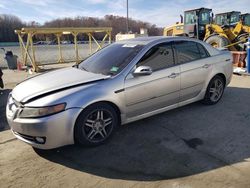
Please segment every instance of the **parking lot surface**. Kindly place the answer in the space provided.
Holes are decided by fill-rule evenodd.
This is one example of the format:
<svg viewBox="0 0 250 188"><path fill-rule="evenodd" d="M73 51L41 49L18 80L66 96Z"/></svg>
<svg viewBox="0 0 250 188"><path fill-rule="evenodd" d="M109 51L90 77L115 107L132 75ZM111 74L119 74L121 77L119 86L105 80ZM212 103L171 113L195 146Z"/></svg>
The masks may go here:
<svg viewBox="0 0 250 188"><path fill-rule="evenodd" d="M234 76L231 84L225 91L223 98L218 104L211 106L205 106L198 102L120 127L113 136L106 144L92 148L76 146L69 146L47 151L36 150L13 137L4 119L4 106L6 102L8 93L15 84L7 84L7 90L2 91L0 109L1 126L4 131L0 132L0 181L1 187L179 187L198 187L238 187L250 187L250 87L250 77Z"/></svg>

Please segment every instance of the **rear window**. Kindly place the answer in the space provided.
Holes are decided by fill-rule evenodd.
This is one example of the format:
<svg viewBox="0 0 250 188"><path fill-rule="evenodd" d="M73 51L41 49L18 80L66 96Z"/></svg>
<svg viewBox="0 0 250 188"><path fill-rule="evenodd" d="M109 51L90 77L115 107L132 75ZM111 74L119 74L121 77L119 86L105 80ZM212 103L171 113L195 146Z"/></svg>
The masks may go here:
<svg viewBox="0 0 250 188"><path fill-rule="evenodd" d="M206 49L200 44L198 42L197 44L200 54L201 59L202 58L205 58L210 56Z"/></svg>
<svg viewBox="0 0 250 188"><path fill-rule="evenodd" d="M175 43L175 49L177 53L178 61L180 64L196 60L201 58L199 50L195 42L187 41L178 41L176 42Z"/></svg>
<svg viewBox="0 0 250 188"><path fill-rule="evenodd" d="M181 64L188 62L193 61L200 59L205 58L210 56L206 49L200 44L195 42L189 41L179 41L175 42L175 48L177 55L178 59L178 63Z"/></svg>

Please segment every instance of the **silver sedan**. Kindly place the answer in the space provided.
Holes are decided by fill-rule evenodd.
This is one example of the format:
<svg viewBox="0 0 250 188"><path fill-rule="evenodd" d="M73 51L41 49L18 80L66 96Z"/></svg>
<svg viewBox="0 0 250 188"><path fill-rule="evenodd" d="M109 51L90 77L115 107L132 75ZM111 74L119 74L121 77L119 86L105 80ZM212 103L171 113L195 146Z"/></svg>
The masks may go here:
<svg viewBox="0 0 250 188"><path fill-rule="evenodd" d="M44 149L49 149L71 144L78 143L85 145L97 145L105 142L119 125L125 124L197 101L210 105L215 104L221 99L225 88L230 82L232 75L232 59L229 51L220 51L203 42L194 39L178 37L148 37L122 41L114 43L97 52L78 65L43 74L27 80L17 85L9 96L6 111L7 118L13 134L19 139L37 148Z"/></svg>

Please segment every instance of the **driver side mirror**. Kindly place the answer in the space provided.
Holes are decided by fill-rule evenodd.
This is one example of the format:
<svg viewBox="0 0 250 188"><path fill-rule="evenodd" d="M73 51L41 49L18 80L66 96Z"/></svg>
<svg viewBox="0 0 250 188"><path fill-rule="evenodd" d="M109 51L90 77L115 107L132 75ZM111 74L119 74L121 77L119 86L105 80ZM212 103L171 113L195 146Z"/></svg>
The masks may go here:
<svg viewBox="0 0 250 188"><path fill-rule="evenodd" d="M151 75L152 73L153 72L151 67L147 66L141 66L137 67L133 73L134 76L140 76Z"/></svg>

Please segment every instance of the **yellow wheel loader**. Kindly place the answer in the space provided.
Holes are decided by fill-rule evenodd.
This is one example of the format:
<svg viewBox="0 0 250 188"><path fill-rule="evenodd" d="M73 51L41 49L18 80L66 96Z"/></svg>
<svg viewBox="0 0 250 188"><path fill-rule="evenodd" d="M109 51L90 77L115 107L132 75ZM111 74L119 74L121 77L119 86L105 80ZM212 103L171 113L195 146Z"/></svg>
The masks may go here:
<svg viewBox="0 0 250 188"><path fill-rule="evenodd" d="M163 32L163 36L183 36L183 34L184 24L182 23L178 23L177 21L177 23L169 27L165 27Z"/></svg>
<svg viewBox="0 0 250 188"><path fill-rule="evenodd" d="M217 14L216 14L214 23L212 23L206 26L206 32L204 40L205 41L215 47L226 47L230 50L234 51L239 50L243 50L244 48L244 44L247 40L249 33L244 28L244 24L241 19L240 14L240 12L234 11L230 12L228 12Z"/></svg>
<svg viewBox="0 0 250 188"><path fill-rule="evenodd" d="M205 41L215 47L220 48L225 47L231 50L241 50L242 46L241 45L246 39L249 34L245 30L249 28L244 28L244 24L240 20L240 12L236 12L236 11L218 14L215 16L215 20L213 23L213 16L212 9L204 8L200 8L198 9L188 10L184 12L184 18L183 31L179 30L178 34L172 29L172 32L168 32L172 27L164 28L164 36L175 36L181 35L199 39ZM245 19L248 24L249 21L249 17L245 16Z"/></svg>

